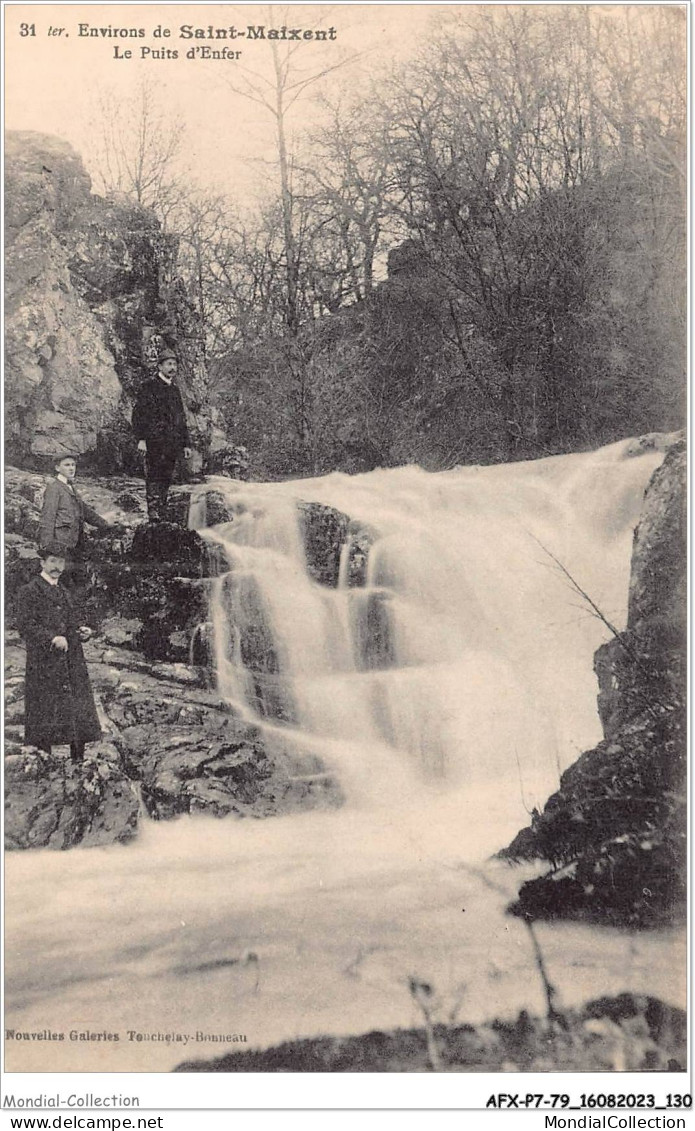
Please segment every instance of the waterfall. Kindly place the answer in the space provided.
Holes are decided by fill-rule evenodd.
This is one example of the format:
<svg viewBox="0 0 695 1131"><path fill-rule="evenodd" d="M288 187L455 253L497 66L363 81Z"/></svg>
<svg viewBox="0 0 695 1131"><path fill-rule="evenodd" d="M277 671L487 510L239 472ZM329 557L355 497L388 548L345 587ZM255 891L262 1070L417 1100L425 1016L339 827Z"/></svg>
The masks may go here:
<svg viewBox="0 0 695 1131"><path fill-rule="evenodd" d="M24 1030L87 1028L121 1034L110 1046L54 1041L49 1058L40 1044L7 1042L8 1071L166 1071L186 1058L210 1056L220 1048L133 1043L127 1031L244 1032L260 1047L301 1036L422 1025L407 988L413 976L435 987L444 1018L452 1008L466 1021L544 1013L545 999L523 924L503 913L523 875L488 856L510 840L557 785L560 771L600 737L592 656L608 633L550 556L559 560L619 630L625 623L632 535L648 479L663 457L654 451L630 457L626 442L590 453L521 464L429 474L413 467L274 484L249 484L217 478L196 489L194 516L218 572L211 582L209 621L191 644L195 654L213 654L219 691L236 710L337 777L347 800L343 808L240 821L200 816L144 824L132 845L10 853L6 860L6 1025ZM623 991L654 994L681 1006L685 999L685 942L679 932L632 932L567 923L542 925L545 966L565 1005Z"/></svg>
<svg viewBox="0 0 695 1131"><path fill-rule="evenodd" d="M502 791L519 820L556 788L562 770L601 737L591 657L608 632L572 583L571 576L619 630L625 623L632 533L648 478L663 456L657 452L631 456L624 441L594 453L490 467L463 467L437 474L411 467L272 484L241 483L217 477L193 492L192 514L200 533L214 546L220 574L212 584L211 607L217 680L222 697L261 727L281 727L298 749L316 753L339 778L351 804L406 801L457 789ZM308 504L333 508L347 518L341 537L335 587L318 583L309 567L303 530ZM226 521L205 528L205 498L211 491L223 499ZM350 569L356 551L367 557L361 572Z"/></svg>

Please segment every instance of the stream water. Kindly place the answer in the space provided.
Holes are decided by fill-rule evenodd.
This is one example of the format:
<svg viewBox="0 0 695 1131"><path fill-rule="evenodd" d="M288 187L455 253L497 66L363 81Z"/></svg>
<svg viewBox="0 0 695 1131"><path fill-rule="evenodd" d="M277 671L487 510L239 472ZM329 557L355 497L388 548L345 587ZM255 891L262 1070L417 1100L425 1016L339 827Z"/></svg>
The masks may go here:
<svg viewBox="0 0 695 1131"><path fill-rule="evenodd" d="M296 1037L422 1023L407 982L413 976L434 986L438 1019L473 1020L544 1007L525 929L503 911L525 874L489 860L557 786L561 771L601 737L591 657L609 632L578 591L583 590L619 630L625 623L632 534L649 478L662 454L629 455L625 442L588 454L429 475L416 467L273 484L213 480L235 515L233 521L205 530L204 504L193 505L193 523L218 548L220 575L214 584L211 613L220 694L259 726L277 728L302 751L315 752L340 782L347 801L342 809L255 821L192 819L147 824L130 847L10 854L6 861L6 1027L66 1034L62 1041L6 1041L7 1070L76 1070L158 1071L183 1061ZM565 924L538 928L550 973L565 1004L627 989L653 993L678 1005L684 1001L685 944L680 932L629 932ZM315 584L307 570L296 507L297 500L334 506L352 519L336 589ZM273 676L260 688L245 663L244 633L252 622L261 629ZM349 586L351 543L368 530L370 544L363 586ZM113 1039L78 1036L107 1032Z"/></svg>

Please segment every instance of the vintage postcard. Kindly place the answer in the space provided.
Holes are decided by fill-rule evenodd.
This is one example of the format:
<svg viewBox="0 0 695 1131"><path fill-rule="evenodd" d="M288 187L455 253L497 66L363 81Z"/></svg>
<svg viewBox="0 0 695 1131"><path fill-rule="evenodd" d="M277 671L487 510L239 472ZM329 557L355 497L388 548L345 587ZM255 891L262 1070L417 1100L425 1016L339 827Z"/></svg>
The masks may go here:
<svg viewBox="0 0 695 1131"><path fill-rule="evenodd" d="M468 1073L543 1074L540 1107L592 1108L592 1073L649 1074L646 1103L680 1119L686 1106L686 7L681 5L320 4L11 4L4 4L5 98L5 1068L19 1097L32 1073ZM557 1072L586 1074L575 1091L552 1083ZM498 1107L496 1083L476 1105Z"/></svg>

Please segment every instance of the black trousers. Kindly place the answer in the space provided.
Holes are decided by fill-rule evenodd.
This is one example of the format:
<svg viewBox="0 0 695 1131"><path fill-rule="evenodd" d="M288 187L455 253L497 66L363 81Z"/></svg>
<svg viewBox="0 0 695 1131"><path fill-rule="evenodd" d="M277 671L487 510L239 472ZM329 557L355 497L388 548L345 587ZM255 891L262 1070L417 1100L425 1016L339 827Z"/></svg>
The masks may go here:
<svg viewBox="0 0 695 1131"><path fill-rule="evenodd" d="M82 537L75 547L65 550L65 569L59 580L59 584L71 592L73 596L77 598L79 603L83 600L89 586L89 570L85 560L85 546L83 538Z"/></svg>
<svg viewBox="0 0 695 1131"><path fill-rule="evenodd" d="M163 448L152 445L148 442L145 464L146 496L149 522L160 522L165 521L168 492L173 479L179 453L177 449Z"/></svg>
<svg viewBox="0 0 695 1131"><path fill-rule="evenodd" d="M70 756L72 760L79 761L83 760L86 743L81 741L70 743ZM37 748L40 749L44 752L50 755L52 751L52 745L48 743L44 743Z"/></svg>

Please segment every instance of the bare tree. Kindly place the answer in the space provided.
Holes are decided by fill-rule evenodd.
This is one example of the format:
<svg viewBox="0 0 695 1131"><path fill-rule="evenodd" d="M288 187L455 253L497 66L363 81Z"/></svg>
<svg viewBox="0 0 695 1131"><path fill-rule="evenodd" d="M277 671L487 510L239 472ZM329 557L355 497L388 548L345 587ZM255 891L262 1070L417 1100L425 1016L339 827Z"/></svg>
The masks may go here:
<svg viewBox="0 0 695 1131"><path fill-rule="evenodd" d="M369 298L374 287L377 252L384 250L387 239L394 239L392 167L380 134L379 124L365 114L363 104L323 101L328 123L309 137L312 162L304 168L307 195L323 254L316 257L316 272L330 298L321 296L327 310L336 309L347 298L359 301Z"/></svg>
<svg viewBox="0 0 695 1131"><path fill-rule="evenodd" d="M235 71L241 78L229 82L230 89L262 108L272 116L275 124L285 262L286 294L286 326L290 336L297 337L300 328L299 275L299 257L296 221L295 162L288 139L288 116L301 97L329 74L346 64L349 60L343 57L334 64L317 69L307 70L298 63L301 45L297 44L280 47L277 40L268 40L271 57L271 75L245 67L237 67ZM269 6L267 19L269 27L275 27L283 22L283 11Z"/></svg>
<svg viewBox="0 0 695 1131"><path fill-rule="evenodd" d="M129 98L123 98L110 89L103 90L97 102L99 140L94 160L98 188L106 195L116 192L126 194L143 206L153 209L165 228L174 211L181 203L186 193L186 183L183 156L185 149L185 127L183 121L165 108L154 83L148 78L142 80L135 93Z"/></svg>

